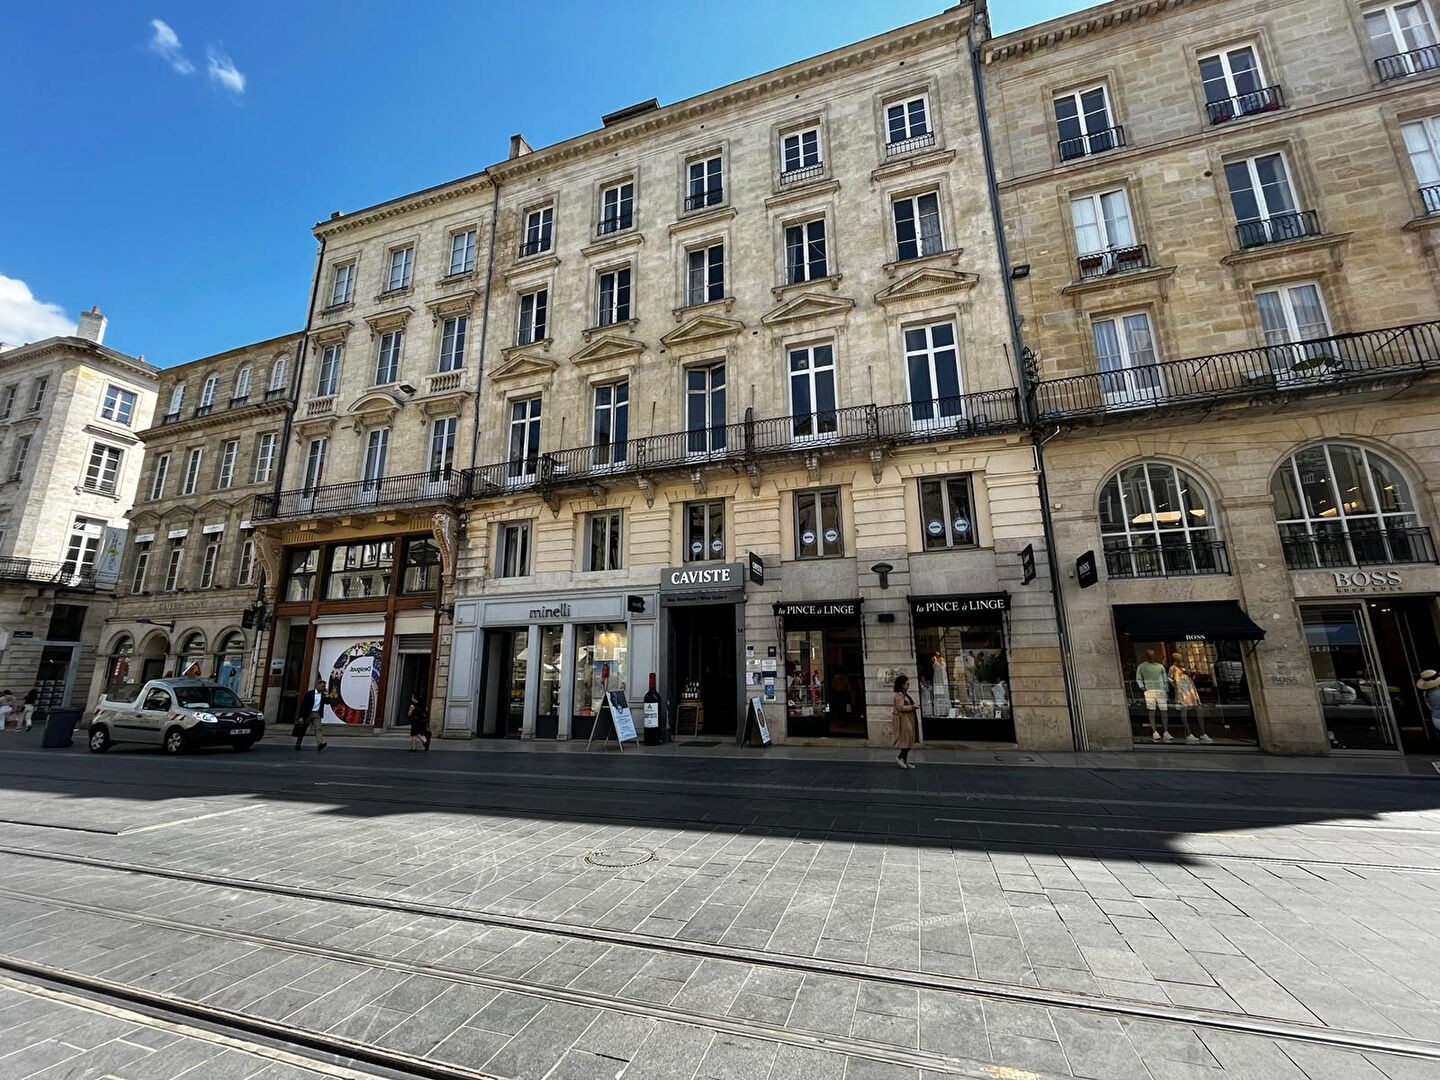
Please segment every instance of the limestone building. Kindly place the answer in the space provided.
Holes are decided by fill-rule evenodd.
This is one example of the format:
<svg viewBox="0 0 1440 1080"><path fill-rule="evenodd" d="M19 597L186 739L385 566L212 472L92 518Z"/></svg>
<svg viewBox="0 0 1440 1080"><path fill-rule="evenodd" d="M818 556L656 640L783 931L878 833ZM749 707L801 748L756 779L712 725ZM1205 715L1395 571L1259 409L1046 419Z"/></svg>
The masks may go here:
<svg viewBox="0 0 1440 1080"><path fill-rule="evenodd" d="M1025 344L1033 353L1033 395L1075 662L1082 727L1091 748L1170 741L1294 752L1431 750L1437 741L1414 688L1417 670L1439 666L1436 475L1440 467L1440 307L1434 239L1440 220L1440 41L1432 2L1241 0L1156 4L1121 0L987 41L981 57L1002 212Z"/></svg>
<svg viewBox="0 0 1440 1080"><path fill-rule="evenodd" d="M247 700L254 700L259 686L259 632L267 616L256 602L261 575L250 518L255 495L272 492L279 476L281 448L293 406L290 389L300 337L296 332L160 371L155 423L137 431L145 459L130 511L131 535L115 591L119 595L106 621L91 699L127 683L135 684L170 673L218 680Z"/></svg>
<svg viewBox="0 0 1440 1080"><path fill-rule="evenodd" d="M107 319L95 308L82 315L75 335L50 338L0 352L0 689L22 694L36 688L40 708L82 706L103 622L117 580L126 543L127 517L140 475L143 449L137 433L149 425L156 398L157 369L139 359L103 346Z"/></svg>

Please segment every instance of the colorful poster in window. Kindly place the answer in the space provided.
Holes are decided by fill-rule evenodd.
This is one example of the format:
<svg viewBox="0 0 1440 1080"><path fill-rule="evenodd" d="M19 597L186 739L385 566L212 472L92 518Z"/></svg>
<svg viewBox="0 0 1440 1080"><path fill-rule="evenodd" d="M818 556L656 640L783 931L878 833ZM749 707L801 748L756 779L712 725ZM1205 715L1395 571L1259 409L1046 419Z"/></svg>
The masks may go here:
<svg viewBox="0 0 1440 1080"><path fill-rule="evenodd" d="M382 669L383 641L378 638L323 638L317 641L318 658L317 667L324 680L327 703L322 722L332 724L369 725L374 723L379 705Z"/></svg>

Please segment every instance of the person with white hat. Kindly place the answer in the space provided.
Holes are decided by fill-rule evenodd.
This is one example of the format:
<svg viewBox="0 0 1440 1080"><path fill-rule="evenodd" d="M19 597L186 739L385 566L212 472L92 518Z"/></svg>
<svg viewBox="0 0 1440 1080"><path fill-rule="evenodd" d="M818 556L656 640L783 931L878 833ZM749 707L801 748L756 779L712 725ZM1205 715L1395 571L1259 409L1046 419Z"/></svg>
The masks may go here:
<svg viewBox="0 0 1440 1080"><path fill-rule="evenodd" d="M1416 686L1421 692L1430 710L1432 723L1440 731L1440 673L1433 669L1426 669L1420 673Z"/></svg>

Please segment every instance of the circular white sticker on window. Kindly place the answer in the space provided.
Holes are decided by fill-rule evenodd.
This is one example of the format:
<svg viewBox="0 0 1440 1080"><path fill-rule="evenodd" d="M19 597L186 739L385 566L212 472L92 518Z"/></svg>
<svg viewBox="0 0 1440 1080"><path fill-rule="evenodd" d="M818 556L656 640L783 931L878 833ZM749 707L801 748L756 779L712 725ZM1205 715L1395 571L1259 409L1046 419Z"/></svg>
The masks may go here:
<svg viewBox="0 0 1440 1080"><path fill-rule="evenodd" d="M824 536L827 543L835 543L838 539L838 531L832 528L825 531Z"/></svg>
<svg viewBox="0 0 1440 1080"><path fill-rule="evenodd" d="M970 522L964 516L955 518L953 525L954 530L957 534L964 535L970 531Z"/></svg>
<svg viewBox="0 0 1440 1080"><path fill-rule="evenodd" d="M802 542L806 547L814 545L816 538L816 534L810 530L806 530L801 535Z"/></svg>
<svg viewBox="0 0 1440 1080"><path fill-rule="evenodd" d="M722 552L724 547L722 539L716 538L711 541L710 545L711 551L718 554Z"/></svg>
<svg viewBox="0 0 1440 1080"><path fill-rule="evenodd" d="M938 520L932 520L927 523L927 532L932 536L942 536L944 527L942 522Z"/></svg>
<svg viewBox="0 0 1440 1080"><path fill-rule="evenodd" d="M691 552L696 555L702 554L704 550L704 543L698 540L693 542L690 547Z"/></svg>

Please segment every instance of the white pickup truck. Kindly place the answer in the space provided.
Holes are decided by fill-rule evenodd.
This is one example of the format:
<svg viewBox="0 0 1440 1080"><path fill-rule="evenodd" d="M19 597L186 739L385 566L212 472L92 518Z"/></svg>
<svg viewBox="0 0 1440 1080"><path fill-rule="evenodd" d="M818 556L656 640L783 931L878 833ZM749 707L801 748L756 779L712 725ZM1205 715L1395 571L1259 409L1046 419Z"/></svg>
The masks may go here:
<svg viewBox="0 0 1440 1080"><path fill-rule="evenodd" d="M243 752L263 737L265 724L262 713L246 706L231 690L215 682L191 678L162 678L148 681L136 690L125 688L115 694L102 696L90 725L88 744L90 752L103 753L116 743L135 742L159 746L168 754L207 746L227 745Z"/></svg>

